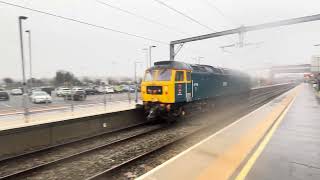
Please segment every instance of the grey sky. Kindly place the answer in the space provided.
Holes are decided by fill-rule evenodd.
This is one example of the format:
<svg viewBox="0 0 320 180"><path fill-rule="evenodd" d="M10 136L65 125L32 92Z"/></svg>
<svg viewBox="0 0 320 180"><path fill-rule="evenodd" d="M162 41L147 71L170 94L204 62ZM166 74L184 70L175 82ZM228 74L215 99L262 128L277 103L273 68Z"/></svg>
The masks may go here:
<svg viewBox="0 0 320 180"><path fill-rule="evenodd" d="M0 3L0 79L6 77L21 78L21 69L17 17L21 15L29 16L28 20L24 22L24 29L31 29L33 36L33 50L34 74L36 78L54 76L56 69L71 70L76 76L133 76L133 60L145 62L145 52L141 50L150 45L157 45L153 50L153 60L167 60L169 53L168 45L161 44L71 22L13 7ZM248 47L240 49L228 49L231 53L222 52L220 47L237 41L238 36L229 36L186 44L177 57L177 60L194 63L194 58L199 56L204 57L202 63L227 67L247 69L253 67L274 64L286 64L309 63L311 55L316 53L320 54L320 49L311 45L320 43L320 22L312 22L303 24L249 33L245 37L245 42L265 42L257 47ZM209 30L162 6L152 0L99 0L151 19L171 27L170 29L137 18L103 5L94 0L3 0L5 1L89 22L111 28L167 42L185 37L209 33ZM161 0L215 30L219 31L237 27L241 25L252 25L272 21L316 14L320 13L320 2L316 0L299 1L295 0L240 0ZM141 75L146 65L138 67L139 74ZM221 15L214 7L218 8L225 16Z"/></svg>

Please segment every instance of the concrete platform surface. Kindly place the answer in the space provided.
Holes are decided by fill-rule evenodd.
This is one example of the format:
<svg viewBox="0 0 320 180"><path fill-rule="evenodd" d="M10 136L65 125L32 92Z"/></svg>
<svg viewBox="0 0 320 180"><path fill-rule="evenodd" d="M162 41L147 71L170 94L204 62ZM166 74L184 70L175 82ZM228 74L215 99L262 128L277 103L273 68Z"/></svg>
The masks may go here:
<svg viewBox="0 0 320 180"><path fill-rule="evenodd" d="M77 118L108 113L133 109L137 106L134 101L116 101L111 103L107 103L106 106L102 103L98 104L80 106L78 106L72 111L70 108L62 109L59 111L46 112L28 115L27 117L21 114L15 115L2 116L0 119L0 131L5 130L28 126L30 126L47 123L58 121L62 121Z"/></svg>
<svg viewBox="0 0 320 180"><path fill-rule="evenodd" d="M261 141L270 130L280 119L287 111L300 90L303 89L303 92L307 91L306 87L299 86L282 95L224 128L183 152L147 173L136 179L141 180L174 180L181 179L185 180L194 179L209 179L207 180L233 179L237 178L239 172L242 172L242 168ZM267 177L267 179L279 179L277 178L270 178L274 173L271 171L263 175ZM258 176L249 176L253 179L262 179ZM286 149L286 151L290 151L290 149ZM320 151L316 152L312 153L319 153Z"/></svg>
<svg viewBox="0 0 320 180"><path fill-rule="evenodd" d="M255 162L245 178L251 180L258 179L263 180L275 179L306 180L320 180L320 100L315 95L312 88L307 85L303 85L298 96L279 126L262 152Z"/></svg>

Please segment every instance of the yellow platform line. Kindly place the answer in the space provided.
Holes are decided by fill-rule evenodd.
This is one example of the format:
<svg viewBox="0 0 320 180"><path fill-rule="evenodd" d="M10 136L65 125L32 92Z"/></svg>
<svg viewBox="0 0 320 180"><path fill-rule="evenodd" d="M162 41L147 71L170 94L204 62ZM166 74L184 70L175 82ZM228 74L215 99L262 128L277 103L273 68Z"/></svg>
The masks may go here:
<svg viewBox="0 0 320 180"><path fill-rule="evenodd" d="M295 99L296 98L294 98L279 118L271 129L262 141L261 143L253 154L244 166L238 175L235 180L244 180L252 168L256 161L263 151L268 143L275 132L286 115L288 111L292 105Z"/></svg>
<svg viewBox="0 0 320 180"><path fill-rule="evenodd" d="M263 137L269 129L274 123L282 114L295 97L298 89L295 89L282 100L257 126L247 132L247 133L240 137L240 140L229 148L215 160L202 172L200 174L197 179L204 180L211 180L213 179L222 180L230 178L231 176L236 170L254 147Z"/></svg>

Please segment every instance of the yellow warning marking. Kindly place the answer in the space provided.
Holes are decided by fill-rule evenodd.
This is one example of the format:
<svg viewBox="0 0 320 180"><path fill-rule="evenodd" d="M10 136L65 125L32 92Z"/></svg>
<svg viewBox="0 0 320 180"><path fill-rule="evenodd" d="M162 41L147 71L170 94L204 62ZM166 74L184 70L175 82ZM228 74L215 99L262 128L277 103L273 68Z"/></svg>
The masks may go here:
<svg viewBox="0 0 320 180"><path fill-rule="evenodd" d="M205 169L200 175L198 179L202 180L223 179L228 179L235 171L239 166L243 160L247 157L250 152L258 142L262 139L264 135L275 121L281 116L284 111L292 101L296 94L296 91L293 92L286 96L274 109L270 114L268 114L266 118L254 128L240 138L239 142L233 145L220 156Z"/></svg>
<svg viewBox="0 0 320 180"><path fill-rule="evenodd" d="M247 162L240 172L236 178L236 180L244 180L255 163L257 159L265 148L268 143L276 130L279 126L282 121L295 100L295 98L294 98L279 118L271 129L265 137L257 149Z"/></svg>

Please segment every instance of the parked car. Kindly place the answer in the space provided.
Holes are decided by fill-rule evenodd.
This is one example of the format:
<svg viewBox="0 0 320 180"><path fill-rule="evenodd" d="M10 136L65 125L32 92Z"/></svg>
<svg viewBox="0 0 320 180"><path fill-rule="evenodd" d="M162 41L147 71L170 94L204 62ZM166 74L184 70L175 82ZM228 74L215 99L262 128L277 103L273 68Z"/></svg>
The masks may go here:
<svg viewBox="0 0 320 180"><path fill-rule="evenodd" d="M122 85L122 88L124 92L135 92L135 89L129 85Z"/></svg>
<svg viewBox="0 0 320 180"><path fill-rule="evenodd" d="M10 93L12 95L23 95L23 91L20 89L12 89Z"/></svg>
<svg viewBox="0 0 320 180"><path fill-rule="evenodd" d="M0 91L0 100L4 100L7 101L10 99L9 94L5 91Z"/></svg>
<svg viewBox="0 0 320 180"><path fill-rule="evenodd" d="M97 89L91 88L86 88L85 91L86 95L92 95L99 94L99 91Z"/></svg>
<svg viewBox="0 0 320 180"><path fill-rule="evenodd" d="M133 92L131 91L135 92L136 88L139 93L139 86L141 85L137 84L139 85L132 84L134 85L130 85L130 89L132 89L129 91Z"/></svg>
<svg viewBox="0 0 320 180"><path fill-rule="evenodd" d="M68 95L70 95L71 91L71 89L69 88L63 87L58 88L56 90L56 94L58 97L62 97Z"/></svg>
<svg viewBox="0 0 320 180"><path fill-rule="evenodd" d="M86 98L86 93L84 89L80 88L73 88L71 91L71 93L66 95L65 96L66 99L69 100L79 101L87 99Z"/></svg>
<svg viewBox="0 0 320 180"><path fill-rule="evenodd" d="M98 94L113 93L115 92L114 88L111 86L98 86L100 87L95 87L96 91L97 89Z"/></svg>
<svg viewBox="0 0 320 180"><path fill-rule="evenodd" d="M31 102L36 103L51 103L52 101L52 99L50 95L43 91L36 91L32 92L32 93L30 97Z"/></svg>
<svg viewBox="0 0 320 180"><path fill-rule="evenodd" d="M114 93L115 92L113 87L109 86L105 86L105 93Z"/></svg>
<svg viewBox="0 0 320 180"><path fill-rule="evenodd" d="M33 88L30 90L28 90L28 95L31 96L33 92L41 91L41 88Z"/></svg>
<svg viewBox="0 0 320 180"><path fill-rule="evenodd" d="M114 91L115 93L119 93L123 92L123 90L122 86L114 86Z"/></svg>
<svg viewBox="0 0 320 180"><path fill-rule="evenodd" d="M106 93L106 90L104 86L98 86L94 88L98 91L98 94L102 94Z"/></svg>
<svg viewBox="0 0 320 180"><path fill-rule="evenodd" d="M43 91L50 95L51 96L52 95L52 91L54 91L54 89L55 88L51 87L47 86L49 87L43 87L39 88L42 90L40 91Z"/></svg>

